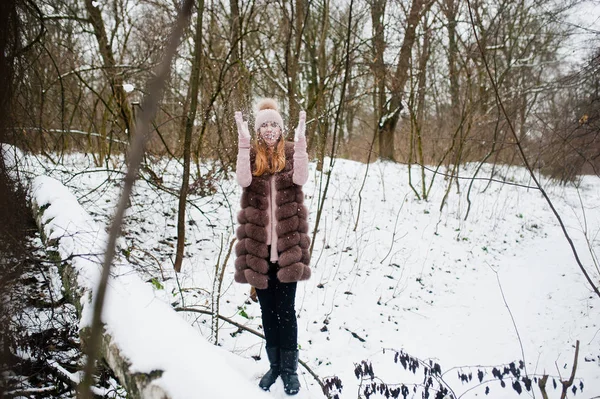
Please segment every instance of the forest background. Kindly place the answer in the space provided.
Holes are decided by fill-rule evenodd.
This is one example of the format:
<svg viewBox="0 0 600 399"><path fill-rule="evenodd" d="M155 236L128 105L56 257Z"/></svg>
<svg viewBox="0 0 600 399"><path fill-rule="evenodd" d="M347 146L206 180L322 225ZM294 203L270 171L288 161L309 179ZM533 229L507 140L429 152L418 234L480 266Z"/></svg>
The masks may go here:
<svg viewBox="0 0 600 399"><path fill-rule="evenodd" d="M256 99L267 95L280 100L288 131L295 125L299 109L307 110L309 154L322 165L325 155L367 162L382 158L414 165L450 165L448 185L456 180L457 165L467 162L522 164L515 141L519 140L533 168L567 182L577 174L596 172L599 160L597 124L599 32L574 22L573 13L581 11L581 1L476 1L450 0L428 1L198 1L191 22L180 45L147 149L149 156L183 157L188 150L195 165L210 158L220 160L213 176L203 176L192 167L191 179L199 189L209 188L211 179L233 167L237 151L233 111L240 110L250 116ZM115 0L106 1L50 0L21 3L22 31L13 125L15 143L46 155L77 150L92 154L100 166L127 147L148 79L157 64L177 10L177 1ZM427 198L427 187L415 187L415 194ZM594 3L585 3L587 10L593 10Z"/></svg>
<svg viewBox="0 0 600 399"><path fill-rule="evenodd" d="M185 31L155 119L143 163L142 175L159 189L170 190L179 197L178 234L175 270L182 268L187 194L208 195L216 193L217 183L234 169L238 141L232 114L239 109L251 117L255 100L266 95L280 100L288 132L293 130L299 110L307 110L309 155L320 171L330 172L336 159L343 158L369 163L379 159L404 163L423 172L414 185L409 171L409 185L416 198L428 200L434 178L443 179L447 190L439 205L443 209L452 187L464 188L459 166L475 162L475 178L485 163L493 166L485 178L495 177L495 165L520 165L565 184L577 183L581 174L597 174L600 166L600 32L572 18L577 14L592 15L597 2L416 0L408 1L230 1L196 1L190 25ZM178 1L78 0L23 1L16 1L17 37L8 53L15 60L10 119L1 139L58 164L65 153L82 152L92 156L97 167L116 168L129 147L148 81L158 65L179 6ZM164 157L181 161L183 172L178 192L164 185L156 160Z"/></svg>
<svg viewBox="0 0 600 399"><path fill-rule="evenodd" d="M529 166L541 173L568 183L582 173L597 173L600 160L600 145L598 136L600 33L593 29L596 2L541 0L465 1L461 0L363 1L196 1L191 22L182 39L153 127L143 167L158 183L161 177L153 170L153 156L179 158L184 167L180 192L178 254L175 269L181 268L183 246L185 201L189 192L214 193L214 181L233 169L237 152L237 135L232 115L237 109L251 117L256 99L267 96L280 100L288 133L295 126L299 109L307 110L309 154L322 170L325 157L350 159L368 163L381 158L421 168L421 181L411 187L418 198L427 199L432 182L425 179L426 164L443 174L449 190L454 182L460 190L459 165L470 162ZM130 0L50 0L20 2L21 40L17 43L19 68L14 91L16 99L9 142L59 161L63 151L82 151L93 156L97 165L107 165L126 150L148 81L156 67L177 12L178 1ZM199 164L208 160L218 160L210 174L201 174Z"/></svg>

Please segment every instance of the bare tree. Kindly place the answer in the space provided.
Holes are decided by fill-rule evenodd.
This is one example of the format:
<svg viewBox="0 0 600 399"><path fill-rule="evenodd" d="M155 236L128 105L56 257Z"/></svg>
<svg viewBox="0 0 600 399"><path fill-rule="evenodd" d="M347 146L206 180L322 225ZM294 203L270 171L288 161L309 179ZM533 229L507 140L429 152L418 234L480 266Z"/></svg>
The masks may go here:
<svg viewBox="0 0 600 399"><path fill-rule="evenodd" d="M405 24L404 35L398 57L395 71L392 76L388 71L384 61L385 39L383 35L384 27L383 19L385 14L387 0L376 0L371 2L371 10L374 33L373 38L374 60L374 75L376 80L375 91L376 95L375 112L377 123L377 130L379 145L379 155L381 159L395 160L395 132L403 108L404 88L409 76L409 72L412 48L415 42L417 26L424 12L428 10L432 3L427 0L412 0Z"/></svg>
<svg viewBox="0 0 600 399"><path fill-rule="evenodd" d="M120 110L120 113L128 138L131 133L134 122L131 107L127 99L127 94L123 85L122 75L118 72L117 63L115 56L111 47L111 43L108 37L100 9L98 8L97 3L92 0L85 0L85 6L89 16L89 20L93 28L94 35L95 35L104 66L113 95Z"/></svg>
<svg viewBox="0 0 600 399"><path fill-rule="evenodd" d="M194 40L195 44L194 49L192 68L190 79L191 99L189 112L186 118L184 141L184 158L182 184L179 194L179 201L177 227L177 241L176 256L174 264L174 268L176 272L180 272L184 254L185 244L185 231L186 225L185 221L187 197L189 188L190 164L192 140L192 135L196 118L196 112L198 105L198 101L200 82L200 74L203 50L202 46L203 34L203 24L204 0L198 0L197 5L197 15L195 35Z"/></svg>

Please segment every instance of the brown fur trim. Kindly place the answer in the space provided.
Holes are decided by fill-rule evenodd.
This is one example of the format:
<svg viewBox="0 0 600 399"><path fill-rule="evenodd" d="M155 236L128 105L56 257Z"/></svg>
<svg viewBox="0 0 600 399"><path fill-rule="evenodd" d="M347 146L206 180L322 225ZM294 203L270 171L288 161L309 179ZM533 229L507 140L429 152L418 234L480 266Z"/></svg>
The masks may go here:
<svg viewBox="0 0 600 399"><path fill-rule="evenodd" d="M249 253L246 257L246 263L248 267L257 272L261 274L267 274L269 269L268 261L264 258L260 258L250 254Z"/></svg>
<svg viewBox="0 0 600 399"><path fill-rule="evenodd" d="M247 237L247 235L244 226L247 226L245 225L240 225L236 230L236 236L238 240L241 240Z"/></svg>
<svg viewBox="0 0 600 399"><path fill-rule="evenodd" d="M247 254L248 253L245 246L245 239L243 240L238 241L235 247L235 251L236 257L239 257Z"/></svg>
<svg viewBox="0 0 600 399"><path fill-rule="evenodd" d="M304 195L302 191L301 190L297 190L296 195L295 202L300 203L298 204L303 204L304 202Z"/></svg>
<svg viewBox="0 0 600 399"><path fill-rule="evenodd" d="M278 237L288 234L294 231L298 231L299 223L299 219L296 215L292 217L278 222L276 230Z"/></svg>
<svg viewBox="0 0 600 399"><path fill-rule="evenodd" d="M268 201L266 196L259 195L255 194L249 194L247 198L248 200L248 205L258 209L262 211L266 211L268 207Z"/></svg>
<svg viewBox="0 0 600 399"><path fill-rule="evenodd" d="M305 265L301 263L295 263L285 267L281 268L277 273L277 277L280 282L285 283L293 282L301 280L302 275L303 277Z"/></svg>
<svg viewBox="0 0 600 399"><path fill-rule="evenodd" d="M248 283L244 272L242 271L236 271L234 275L234 279L237 283L246 284Z"/></svg>
<svg viewBox="0 0 600 399"><path fill-rule="evenodd" d="M308 235L306 234L302 234L301 232L300 237L300 242L299 244L302 249L308 249L310 246L310 239Z"/></svg>
<svg viewBox="0 0 600 399"><path fill-rule="evenodd" d="M300 280L306 280L310 279L311 275L311 270L309 266L304 265L304 271L302 276Z"/></svg>
<svg viewBox="0 0 600 399"><path fill-rule="evenodd" d="M266 244L254 240L250 238L245 238L244 240L246 249L248 253L256 256L262 258L267 258L269 255L268 249Z"/></svg>
<svg viewBox="0 0 600 399"><path fill-rule="evenodd" d="M286 251L280 254L278 263L281 268L284 268L294 263L300 262L302 255L302 249L298 246L294 246Z"/></svg>
<svg viewBox="0 0 600 399"><path fill-rule="evenodd" d="M276 198L276 202L277 206L281 206L282 205L296 200L298 195L297 194L295 186L281 190L277 191Z"/></svg>
<svg viewBox="0 0 600 399"><path fill-rule="evenodd" d="M301 233L307 234L308 232L308 225L307 221L303 219L299 219L298 229L297 230Z"/></svg>
<svg viewBox="0 0 600 399"><path fill-rule="evenodd" d="M310 262L310 254L309 250L305 249L302 249L302 255L301 262L306 265L308 265ZM248 256L250 256L249 254Z"/></svg>
<svg viewBox="0 0 600 399"><path fill-rule="evenodd" d="M294 202L290 202L281 206L276 210L276 214L277 220L283 220L297 215L299 210L299 208L298 204Z"/></svg>
<svg viewBox="0 0 600 399"><path fill-rule="evenodd" d="M299 204L298 208L298 217L305 220L308 218L308 212L306 206Z"/></svg>
<svg viewBox="0 0 600 399"><path fill-rule="evenodd" d="M247 222L260 226L266 227L268 223L269 218L266 212L257 209L252 207L248 207L240 212L245 212L245 215Z"/></svg>
<svg viewBox="0 0 600 399"><path fill-rule="evenodd" d="M247 223L246 212L243 210L242 210L238 212L237 216L237 220L239 224L243 224Z"/></svg>
<svg viewBox="0 0 600 399"><path fill-rule="evenodd" d="M247 282L258 289L266 289L268 286L268 276L260 274L250 269L244 270L244 275Z"/></svg>
<svg viewBox="0 0 600 399"><path fill-rule="evenodd" d="M242 271L248 267L246 263L246 256L244 255L241 256L236 258L236 259L234 263L236 272L237 271Z"/></svg>
<svg viewBox="0 0 600 399"><path fill-rule="evenodd" d="M248 186L248 190L246 190L250 193L257 194L261 196L266 196L268 193L269 187L268 180L266 179L262 179L258 176L254 176L252 179L250 186Z"/></svg>
<svg viewBox="0 0 600 399"><path fill-rule="evenodd" d="M281 173L277 175L276 176L274 180L275 184L275 187L278 191L286 188L291 187L294 185L293 180L293 173L291 172L289 173Z"/></svg>
<svg viewBox="0 0 600 399"><path fill-rule="evenodd" d="M300 244L300 234L297 232L293 232L283 237L279 237L277 243L277 249L279 253L286 251L292 247Z"/></svg>
<svg viewBox="0 0 600 399"><path fill-rule="evenodd" d="M265 227L258 226L248 222L245 226L245 230L244 232L246 236L256 241L266 244L267 240L267 232ZM242 227L244 226L239 226Z"/></svg>

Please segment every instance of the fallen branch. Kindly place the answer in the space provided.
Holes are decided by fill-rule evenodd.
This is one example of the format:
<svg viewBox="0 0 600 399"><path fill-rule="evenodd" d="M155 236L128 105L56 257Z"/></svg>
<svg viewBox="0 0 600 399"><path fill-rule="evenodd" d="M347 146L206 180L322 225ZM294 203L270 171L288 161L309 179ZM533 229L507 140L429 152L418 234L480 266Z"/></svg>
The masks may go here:
<svg viewBox="0 0 600 399"><path fill-rule="evenodd" d="M251 328L236 322L233 320L222 315L215 315L220 319L254 335L264 340L265 339L264 335L257 331ZM320 377L303 361L300 358L298 361L306 370L317 382L321 388L324 394L329 398L328 391L325 386ZM213 312L206 310L194 308L182 307L178 307L173 309L178 312L190 312L203 314L211 316L215 317L214 316Z"/></svg>

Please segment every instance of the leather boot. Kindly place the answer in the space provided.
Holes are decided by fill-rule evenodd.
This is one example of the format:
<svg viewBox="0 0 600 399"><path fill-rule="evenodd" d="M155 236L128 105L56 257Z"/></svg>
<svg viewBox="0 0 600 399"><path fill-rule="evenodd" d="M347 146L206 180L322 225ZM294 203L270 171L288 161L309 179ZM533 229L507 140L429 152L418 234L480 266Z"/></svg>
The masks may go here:
<svg viewBox="0 0 600 399"><path fill-rule="evenodd" d="M298 393L300 388L300 385L297 373L298 359L298 350L281 350L281 377L284 384L284 390L286 394L290 395L294 395Z"/></svg>
<svg viewBox="0 0 600 399"><path fill-rule="evenodd" d="M272 385L276 380L280 374L280 352L278 347L270 348L266 347L267 356L270 363L270 369L266 373L261 379L259 383L259 387L266 391L268 391Z"/></svg>

